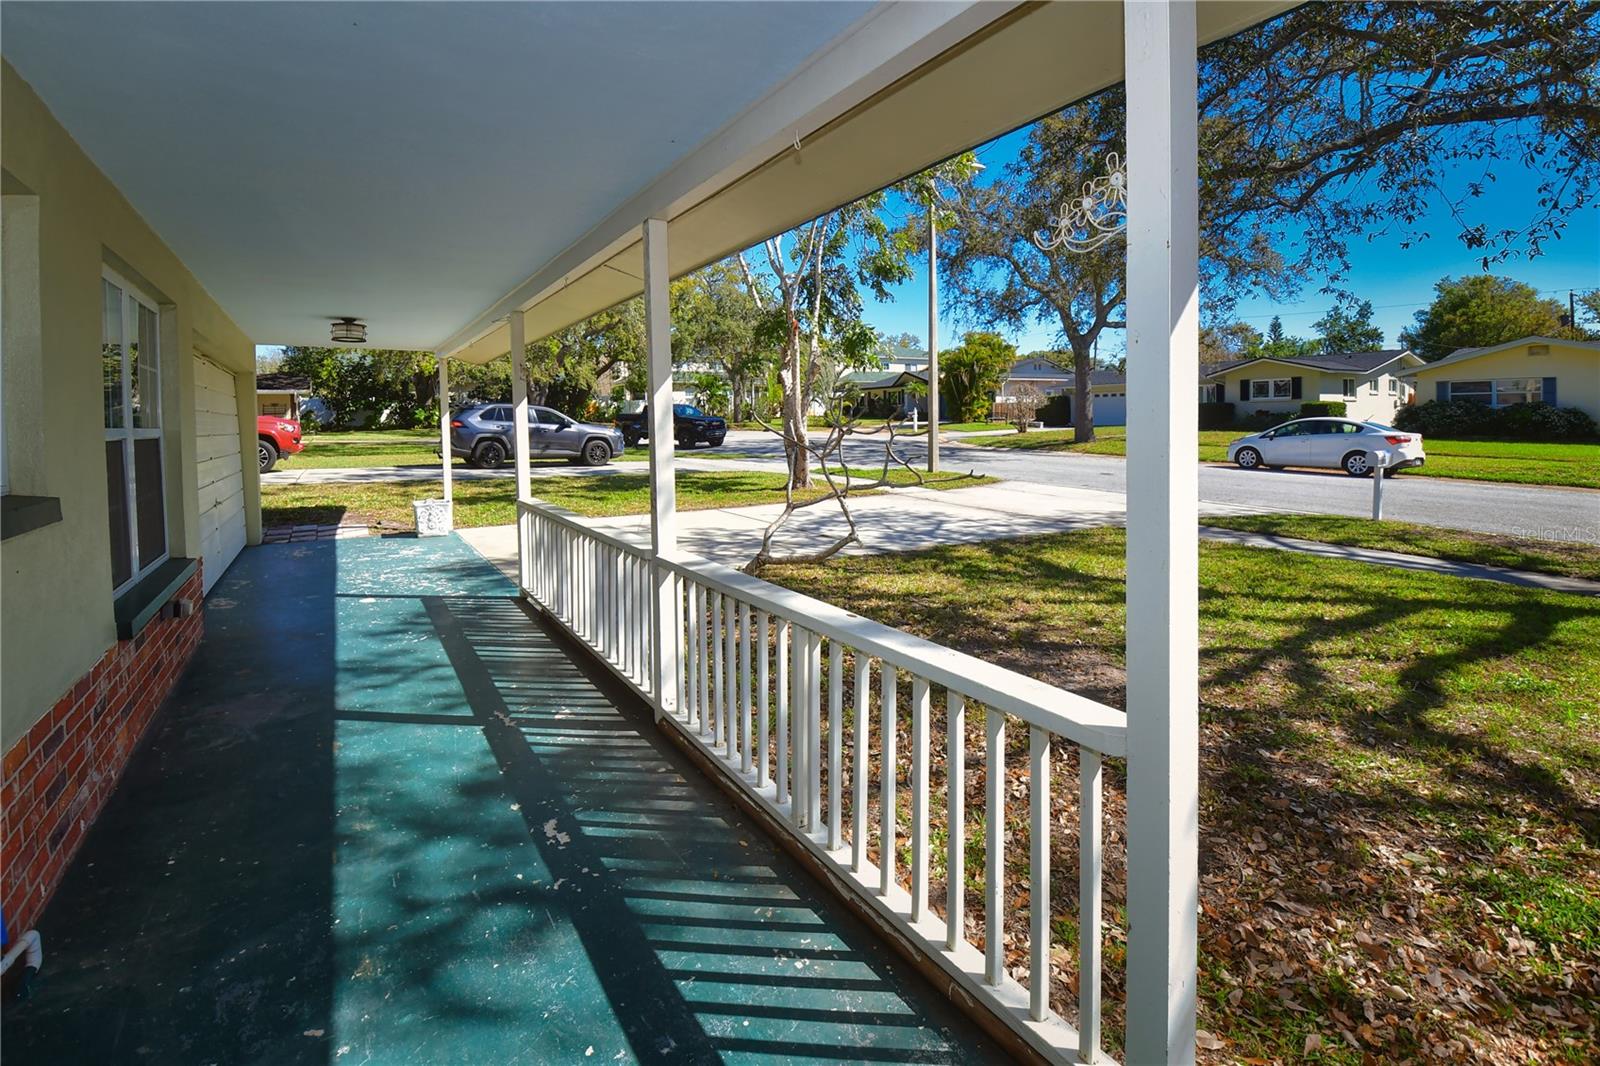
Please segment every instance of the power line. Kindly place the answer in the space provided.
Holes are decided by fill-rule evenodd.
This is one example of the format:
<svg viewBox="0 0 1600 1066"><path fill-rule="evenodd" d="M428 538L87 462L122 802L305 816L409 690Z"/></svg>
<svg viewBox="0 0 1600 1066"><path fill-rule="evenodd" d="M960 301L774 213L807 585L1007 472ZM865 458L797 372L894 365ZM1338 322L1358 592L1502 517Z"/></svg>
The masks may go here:
<svg viewBox="0 0 1600 1066"><path fill-rule="evenodd" d="M1281 311L1262 315L1240 316L1238 320L1246 322L1259 321L1269 321L1273 318L1294 317L1302 317L1310 315L1324 315L1329 313L1325 310ZM1590 291L1594 286L1563 286L1545 290L1535 290L1535 295L1542 296ZM1420 306L1431 301L1432 296L1409 301L1382 305L1372 305L1372 311Z"/></svg>

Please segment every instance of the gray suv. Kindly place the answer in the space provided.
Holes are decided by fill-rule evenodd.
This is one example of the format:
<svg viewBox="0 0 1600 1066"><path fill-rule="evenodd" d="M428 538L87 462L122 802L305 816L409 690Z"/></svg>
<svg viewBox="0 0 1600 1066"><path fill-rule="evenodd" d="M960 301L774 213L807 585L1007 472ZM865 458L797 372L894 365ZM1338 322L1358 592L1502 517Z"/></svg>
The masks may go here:
<svg viewBox="0 0 1600 1066"><path fill-rule="evenodd" d="M602 465L623 452L623 434L616 427L581 423L549 408L529 406L530 459L562 458L592 466ZM451 455L474 467L495 469L508 461L513 453L513 407L509 404L479 404L461 408L451 418Z"/></svg>

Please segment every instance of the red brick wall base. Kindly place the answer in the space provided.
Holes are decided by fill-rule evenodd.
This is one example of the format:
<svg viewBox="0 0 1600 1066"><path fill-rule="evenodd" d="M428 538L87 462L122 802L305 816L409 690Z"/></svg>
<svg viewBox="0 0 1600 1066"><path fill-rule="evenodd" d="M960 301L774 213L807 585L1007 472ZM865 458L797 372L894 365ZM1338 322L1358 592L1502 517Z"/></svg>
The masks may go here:
<svg viewBox="0 0 1600 1066"><path fill-rule="evenodd" d="M132 753L198 645L202 627L201 610L187 617L153 621L132 640L119 641L4 754L0 791L0 898L8 930L15 936L33 925L116 785ZM175 597L199 605L204 597L199 569Z"/></svg>

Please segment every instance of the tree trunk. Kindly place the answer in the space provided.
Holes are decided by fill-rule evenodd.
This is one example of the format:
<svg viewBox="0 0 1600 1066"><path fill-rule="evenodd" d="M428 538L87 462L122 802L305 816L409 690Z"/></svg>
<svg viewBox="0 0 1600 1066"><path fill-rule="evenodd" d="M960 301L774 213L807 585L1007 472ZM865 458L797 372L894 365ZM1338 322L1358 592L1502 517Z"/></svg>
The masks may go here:
<svg viewBox="0 0 1600 1066"><path fill-rule="evenodd" d="M783 398L782 421L785 440L785 448L793 485L797 489L810 487L809 455L804 446L807 436L807 428L804 392L804 378L799 335L796 331L791 333L784 370L786 380Z"/></svg>
<svg viewBox="0 0 1600 1066"><path fill-rule="evenodd" d="M1086 443L1094 440L1094 429L1092 405L1092 349L1086 346L1080 349L1074 347L1074 383L1073 426L1075 443Z"/></svg>

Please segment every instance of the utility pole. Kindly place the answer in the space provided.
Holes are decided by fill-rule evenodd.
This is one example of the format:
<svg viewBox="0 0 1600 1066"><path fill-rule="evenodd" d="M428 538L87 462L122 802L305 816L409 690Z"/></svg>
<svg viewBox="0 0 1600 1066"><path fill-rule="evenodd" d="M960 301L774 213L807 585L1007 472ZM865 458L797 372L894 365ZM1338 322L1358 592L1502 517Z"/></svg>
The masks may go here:
<svg viewBox="0 0 1600 1066"><path fill-rule="evenodd" d="M928 220L929 269L928 282L929 325L928 330L928 403L929 407L927 457L927 469L931 474L939 471L939 384L937 355L938 349L937 227L936 208L938 197L934 178L929 178Z"/></svg>

